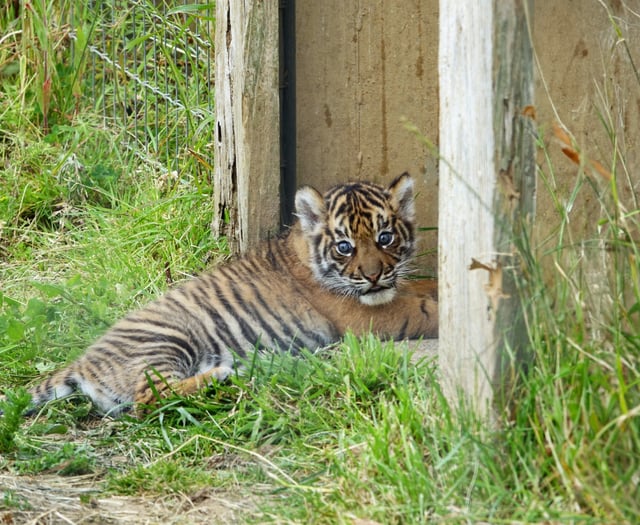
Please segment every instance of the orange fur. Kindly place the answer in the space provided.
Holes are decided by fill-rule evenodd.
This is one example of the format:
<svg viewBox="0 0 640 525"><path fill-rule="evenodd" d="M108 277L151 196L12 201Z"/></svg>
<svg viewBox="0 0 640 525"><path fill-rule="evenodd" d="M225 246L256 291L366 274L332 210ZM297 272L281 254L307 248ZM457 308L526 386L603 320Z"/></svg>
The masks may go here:
<svg viewBox="0 0 640 525"><path fill-rule="evenodd" d="M311 188L302 188L296 195L296 206L299 219L290 230L277 238L266 241L248 255L239 257L172 290L152 303L120 320L88 349L81 358L31 390L34 407L77 390L89 396L100 411L116 415L136 404L150 404L157 394L164 396L173 391L183 394L193 393L213 379L224 380L243 359L250 359L255 348L296 352L304 347L314 349L335 342L348 331L361 334L371 331L385 338L401 339L438 336L436 282L406 280L407 265L414 251L414 222L413 181L405 173L387 187L361 182L336 186L323 195Z"/></svg>

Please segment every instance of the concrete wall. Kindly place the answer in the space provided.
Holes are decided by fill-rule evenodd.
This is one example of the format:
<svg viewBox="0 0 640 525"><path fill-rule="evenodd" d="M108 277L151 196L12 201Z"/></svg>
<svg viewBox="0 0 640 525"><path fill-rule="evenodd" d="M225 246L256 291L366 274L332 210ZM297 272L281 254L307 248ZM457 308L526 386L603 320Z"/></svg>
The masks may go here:
<svg viewBox="0 0 640 525"><path fill-rule="evenodd" d="M296 0L297 182L323 188L348 179L367 179L385 183L407 169L418 179L419 226L437 226L438 190L437 162L426 144L406 127L409 121L435 146L438 141L438 89L437 66L438 44L438 0L391 1L325 0ZM606 166L611 163L612 149L599 116L606 108L620 137L626 136L629 179L620 181L621 197L631 204L640 189L640 82L635 76L624 46L617 40L607 11L599 0L535 0L533 39L540 66L536 82L536 120L552 155L557 184L555 190L561 198L568 198L576 179L577 168L561 152L550 136L553 122L561 121L575 136L580 149ZM623 31L636 64L640 68L640 0L602 0ZM586 236L595 229L594 213L600 208L595 198L585 191L576 203L572 226L578 234ZM540 185L538 193L537 233L540 241L559 221L546 190ZM423 247L434 251L437 244L435 233L423 233ZM420 265L435 271L436 257L425 256ZM545 163L542 153L538 162Z"/></svg>

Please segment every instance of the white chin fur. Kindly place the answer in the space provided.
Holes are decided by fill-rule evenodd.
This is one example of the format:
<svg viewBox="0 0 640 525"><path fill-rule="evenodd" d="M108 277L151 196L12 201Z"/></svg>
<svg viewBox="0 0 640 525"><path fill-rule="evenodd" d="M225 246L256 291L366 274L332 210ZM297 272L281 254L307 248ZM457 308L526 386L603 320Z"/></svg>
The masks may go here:
<svg viewBox="0 0 640 525"><path fill-rule="evenodd" d="M376 306L385 304L391 302L394 298L396 294L396 290L393 288L389 288L373 293L371 293L359 296L360 303L370 306Z"/></svg>

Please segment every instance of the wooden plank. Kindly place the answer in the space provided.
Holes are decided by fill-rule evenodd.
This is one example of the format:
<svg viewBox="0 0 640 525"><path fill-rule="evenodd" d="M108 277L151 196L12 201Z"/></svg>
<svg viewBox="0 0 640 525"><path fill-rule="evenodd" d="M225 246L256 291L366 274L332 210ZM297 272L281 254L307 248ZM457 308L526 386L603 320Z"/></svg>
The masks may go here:
<svg viewBox="0 0 640 525"><path fill-rule="evenodd" d="M262 1L254 0L221 0L216 3L216 127L214 197L216 214L212 226L214 236L227 236L233 251L245 249L279 228L280 208L280 129L279 106L279 52L278 29L279 3L275 0Z"/></svg>
<svg viewBox="0 0 640 525"><path fill-rule="evenodd" d="M526 350L526 335L519 298L514 283L519 266L513 243L523 224L532 222L535 185L535 171L533 134L529 132L530 121L521 112L532 103L533 84L532 79L533 64L527 17L531 11L527 0L479 0L475 2L441 2L440 18L439 72L440 76L440 144L439 259L440 335L439 356L444 390L454 403L465 402L487 416L509 384L509 372L516 364L517 356Z"/></svg>
<svg viewBox="0 0 640 525"><path fill-rule="evenodd" d="M416 180L418 225L431 228L437 225L437 161L418 137L406 128L405 119L413 124L433 142L437 143L438 80L437 76L438 0L409 0L405 2L341 0L296 0L297 136L297 178L299 184L310 184L322 189L350 179L366 179L386 184L402 172L409 171ZM436 250L436 232L424 233L420 250ZM436 256L430 255L419 259L420 268L435 274Z"/></svg>

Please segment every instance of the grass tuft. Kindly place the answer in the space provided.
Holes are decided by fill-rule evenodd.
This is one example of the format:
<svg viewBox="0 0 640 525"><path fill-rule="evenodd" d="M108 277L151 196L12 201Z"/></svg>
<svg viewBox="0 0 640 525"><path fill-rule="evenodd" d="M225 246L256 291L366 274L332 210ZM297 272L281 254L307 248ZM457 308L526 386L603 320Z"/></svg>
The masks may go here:
<svg viewBox="0 0 640 525"><path fill-rule="evenodd" d="M15 439L17 433L23 420L22 415L28 406L31 398L25 389L17 389L16 391L8 390L5 394L5 398L0 400L0 452L5 453L13 451L17 446Z"/></svg>

